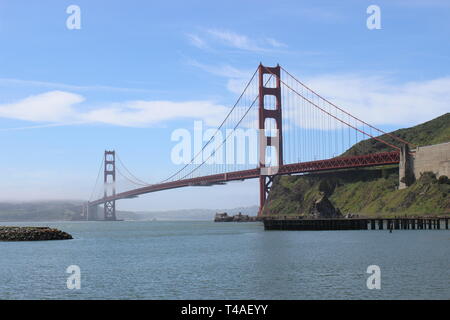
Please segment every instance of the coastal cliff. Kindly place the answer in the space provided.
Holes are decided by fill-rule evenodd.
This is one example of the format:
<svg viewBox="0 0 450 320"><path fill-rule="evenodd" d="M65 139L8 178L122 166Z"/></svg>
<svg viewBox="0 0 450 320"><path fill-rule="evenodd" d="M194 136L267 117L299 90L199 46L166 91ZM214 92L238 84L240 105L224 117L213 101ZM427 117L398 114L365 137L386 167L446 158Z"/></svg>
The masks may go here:
<svg viewBox="0 0 450 320"><path fill-rule="evenodd" d="M399 181L398 166L390 166L379 168L345 170L335 172L276 177L263 211L264 215L276 216L293 215L297 216L326 218L330 215L338 216L361 215L370 217L377 216L389 217L403 215L441 215L450 214L450 180L445 176L438 177L431 172L425 172L420 176L406 189L398 190ZM450 141L450 112L433 120L414 127L394 131L393 134L415 144L420 145L439 143ZM369 139L359 142L342 155L346 156L386 151L385 146L373 139ZM317 203L327 203L322 207ZM390 140L385 135L383 139Z"/></svg>

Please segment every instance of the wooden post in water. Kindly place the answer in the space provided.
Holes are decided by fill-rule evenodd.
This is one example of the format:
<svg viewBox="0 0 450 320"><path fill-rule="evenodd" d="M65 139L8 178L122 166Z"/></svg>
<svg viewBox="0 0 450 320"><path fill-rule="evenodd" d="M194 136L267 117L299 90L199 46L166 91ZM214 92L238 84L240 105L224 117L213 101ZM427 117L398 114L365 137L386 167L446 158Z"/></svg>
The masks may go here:
<svg viewBox="0 0 450 320"><path fill-rule="evenodd" d="M379 230L383 230L383 226L384 228L383 223L383 219L379 219L378 222L378 228Z"/></svg>
<svg viewBox="0 0 450 320"><path fill-rule="evenodd" d="M448 231L448 220L446 217L445 222L445 227Z"/></svg>

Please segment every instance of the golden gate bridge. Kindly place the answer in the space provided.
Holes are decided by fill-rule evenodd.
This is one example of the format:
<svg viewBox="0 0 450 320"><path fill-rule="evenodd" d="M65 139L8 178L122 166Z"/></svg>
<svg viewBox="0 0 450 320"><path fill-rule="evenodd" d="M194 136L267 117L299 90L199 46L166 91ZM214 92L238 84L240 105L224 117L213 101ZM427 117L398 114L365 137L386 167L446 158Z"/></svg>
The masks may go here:
<svg viewBox="0 0 450 320"><path fill-rule="evenodd" d="M207 186L248 179L259 179L259 215L262 215L263 208L275 176L301 174L322 171L399 164L401 156L401 149L408 150L411 144L402 139L373 126L348 112L317 93L280 66L268 67L260 64L227 115L211 136L193 156L175 172L165 179L157 183L149 183L135 176L125 165L115 151L105 151L91 198L83 207L83 216L89 219L91 212L97 212L98 206L103 205L103 215L105 220L116 220L116 201L154 192L192 186ZM235 143L238 134L250 130L258 133L255 146L257 157L256 163L237 160L245 152L247 159L252 150L244 151L245 145ZM373 152L373 150L359 150L358 155L349 155L344 152L364 139L371 139L384 147L385 152ZM127 187L119 188L119 178L127 183ZM99 182L103 170L103 185Z"/></svg>

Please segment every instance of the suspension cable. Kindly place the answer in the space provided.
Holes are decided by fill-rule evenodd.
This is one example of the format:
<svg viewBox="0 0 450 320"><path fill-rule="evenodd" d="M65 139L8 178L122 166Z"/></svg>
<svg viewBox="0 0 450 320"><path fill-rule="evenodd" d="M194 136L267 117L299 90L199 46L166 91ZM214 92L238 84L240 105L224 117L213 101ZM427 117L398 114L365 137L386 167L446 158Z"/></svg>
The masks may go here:
<svg viewBox="0 0 450 320"><path fill-rule="evenodd" d="M171 179L186 168L188 165L192 164L197 157L198 156L203 153L204 149L206 148L216 135L225 123L225 122L229 117L236 107L242 98L247 89L250 85L258 71L259 67L258 67L253 74L251 78L248 82L245 88L230 111L212 136L211 137L198 153L190 160L190 162L163 181L161 182L165 182Z"/></svg>
<svg viewBox="0 0 450 320"><path fill-rule="evenodd" d="M242 117L238 122L233 129L225 138L217 148L209 155L207 159L206 159L200 164L195 168L189 172L189 173L179 179L181 180L185 178L194 172L210 159L211 157L218 149L222 147L222 146L231 135L246 116L251 109L253 107L259 96L260 95L257 95ZM272 76L271 74L270 76L264 85L268 85L266 84L271 80Z"/></svg>
<svg viewBox="0 0 450 320"><path fill-rule="evenodd" d="M102 156L102 159L99 169L96 180L94 186L94 187L92 191L90 196L89 201L91 201L94 194L95 190L97 186L98 181L100 177L101 170L103 166L104 162L104 158Z"/></svg>
<svg viewBox="0 0 450 320"><path fill-rule="evenodd" d="M336 108L341 111L357 120L375 130L389 136L394 139L406 144L411 145L416 147L417 145L413 144L402 139L392 134L375 127L356 117L346 111L333 103L314 91L299 80L285 69L283 67L279 67L287 74L302 86L320 98Z"/></svg>
<svg viewBox="0 0 450 320"><path fill-rule="evenodd" d="M125 170L134 180L140 184L147 186L151 185L151 184L138 178L129 170L128 169L122 161L119 156L117 152L116 151L116 156L119 161L119 162Z"/></svg>
<svg viewBox="0 0 450 320"><path fill-rule="evenodd" d="M349 127L354 129L361 133L371 137L372 138L389 146L398 150L400 150L400 148L385 141L369 134L362 131L356 127L344 121L325 110L304 96L287 84L280 77L280 82L282 83L291 90L303 99L305 100L318 109L339 121L343 123ZM275 76L270 70L266 68L266 70L270 73ZM352 117L356 119L356 118L352 116Z"/></svg>
<svg viewBox="0 0 450 320"><path fill-rule="evenodd" d="M129 182L135 185L140 186L150 186L147 184L143 184L135 181L129 178L117 167L116 170L119 174L121 176L127 180Z"/></svg>

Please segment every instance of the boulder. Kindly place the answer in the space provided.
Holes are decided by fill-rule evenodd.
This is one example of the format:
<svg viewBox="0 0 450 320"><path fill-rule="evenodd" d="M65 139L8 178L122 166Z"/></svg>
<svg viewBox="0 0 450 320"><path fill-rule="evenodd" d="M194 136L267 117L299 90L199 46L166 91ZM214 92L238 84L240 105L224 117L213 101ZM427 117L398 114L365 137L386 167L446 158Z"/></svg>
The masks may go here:
<svg viewBox="0 0 450 320"><path fill-rule="evenodd" d="M336 209L333 205L329 200L327 196L323 194L320 198L315 201L312 207L312 211L311 213L314 218L341 218L343 217L339 209Z"/></svg>

